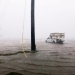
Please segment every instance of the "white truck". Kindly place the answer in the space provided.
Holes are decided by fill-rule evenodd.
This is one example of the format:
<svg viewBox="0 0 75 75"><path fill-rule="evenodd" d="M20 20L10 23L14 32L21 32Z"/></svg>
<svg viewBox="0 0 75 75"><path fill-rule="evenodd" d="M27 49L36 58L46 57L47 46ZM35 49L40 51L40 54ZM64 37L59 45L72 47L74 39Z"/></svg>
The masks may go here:
<svg viewBox="0 0 75 75"><path fill-rule="evenodd" d="M57 43L62 43L66 40L64 39L65 37L65 33L51 33L50 35L46 40L46 42L50 42Z"/></svg>

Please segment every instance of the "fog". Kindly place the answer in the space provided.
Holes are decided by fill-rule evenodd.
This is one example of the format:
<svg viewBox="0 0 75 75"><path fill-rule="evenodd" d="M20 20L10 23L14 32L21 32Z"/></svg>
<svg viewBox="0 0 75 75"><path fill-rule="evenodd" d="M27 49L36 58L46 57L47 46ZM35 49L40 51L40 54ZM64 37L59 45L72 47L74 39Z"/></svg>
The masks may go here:
<svg viewBox="0 0 75 75"><path fill-rule="evenodd" d="M38 39L46 39L49 35L50 33L57 32L61 32L65 33L65 38L68 39L74 39L75 37L74 33L75 35L75 0L35 0L35 38ZM0 38L22 38L23 26L23 19L24 21L24 38L27 39L31 39L31 0L26 0L26 2L25 4L25 0L0 0L0 28L1 26L0 35L2 35ZM24 20L24 13L25 7L26 5L25 18ZM5 2L7 1L7 3Z"/></svg>

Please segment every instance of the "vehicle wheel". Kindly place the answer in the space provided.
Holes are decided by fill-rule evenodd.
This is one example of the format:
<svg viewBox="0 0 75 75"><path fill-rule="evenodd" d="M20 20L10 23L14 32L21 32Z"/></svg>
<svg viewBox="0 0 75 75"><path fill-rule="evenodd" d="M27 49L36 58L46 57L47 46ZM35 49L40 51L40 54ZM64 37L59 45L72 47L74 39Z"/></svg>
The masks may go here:
<svg viewBox="0 0 75 75"><path fill-rule="evenodd" d="M52 42L55 43L55 41Z"/></svg>
<svg viewBox="0 0 75 75"><path fill-rule="evenodd" d="M48 40L44 41L47 42L47 41Z"/></svg>

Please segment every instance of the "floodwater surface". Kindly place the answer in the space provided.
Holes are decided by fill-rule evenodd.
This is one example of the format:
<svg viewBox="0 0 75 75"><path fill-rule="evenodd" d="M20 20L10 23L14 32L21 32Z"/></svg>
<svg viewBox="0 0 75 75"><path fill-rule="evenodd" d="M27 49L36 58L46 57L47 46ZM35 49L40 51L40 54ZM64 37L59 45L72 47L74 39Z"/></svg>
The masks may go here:
<svg viewBox="0 0 75 75"><path fill-rule="evenodd" d="M45 40L36 40L36 48L37 52L32 52L30 51L31 47L30 41L29 40L25 40L24 46L25 46L24 48L26 52L27 58L25 57L23 52L22 51L22 47L21 40L1 40L0 45L0 73L1 75L5 75L10 72L18 72L24 75L75 75L75 41L69 40L64 42L64 44L58 44L50 43L46 43Z"/></svg>

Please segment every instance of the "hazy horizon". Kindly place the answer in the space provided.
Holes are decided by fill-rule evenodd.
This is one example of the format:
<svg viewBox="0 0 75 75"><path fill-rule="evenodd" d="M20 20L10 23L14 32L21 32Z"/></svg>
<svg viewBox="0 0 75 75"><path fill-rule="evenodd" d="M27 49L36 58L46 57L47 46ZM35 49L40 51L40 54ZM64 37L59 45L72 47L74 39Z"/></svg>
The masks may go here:
<svg viewBox="0 0 75 75"><path fill-rule="evenodd" d="M56 32L60 32L65 33L65 39L75 39L75 34L74 36L75 28L74 30L75 25L74 27L75 23L75 0L60 0L62 1L58 0L35 0L35 38L38 39L46 39L50 34L51 33ZM3 36L0 36L1 40L3 38L7 39L5 38L20 38L22 37L23 25L24 14L25 6L25 0L0 0L0 27L1 27L0 34L1 35ZM26 8L25 17L24 32L24 38L27 39L31 39L31 0L26 0ZM5 5L5 9L4 7ZM2 28L1 26L2 25Z"/></svg>

